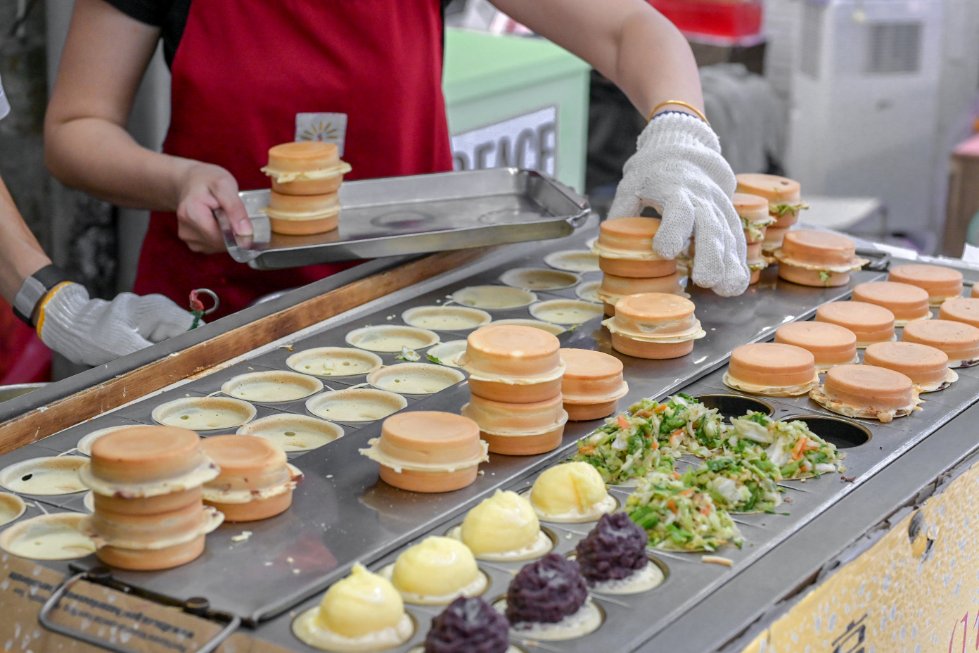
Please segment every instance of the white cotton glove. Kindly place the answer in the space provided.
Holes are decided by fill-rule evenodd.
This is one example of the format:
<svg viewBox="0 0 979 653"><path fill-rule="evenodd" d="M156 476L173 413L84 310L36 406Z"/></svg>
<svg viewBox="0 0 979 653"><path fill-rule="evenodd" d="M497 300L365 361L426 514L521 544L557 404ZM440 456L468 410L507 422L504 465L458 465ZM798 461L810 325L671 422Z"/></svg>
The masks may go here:
<svg viewBox="0 0 979 653"><path fill-rule="evenodd" d="M653 243L653 249L661 257L671 259L680 254L693 233L695 240L695 255L691 278L696 285L712 289L721 296L740 295L747 287L750 275L746 260L746 247L741 222L731 201L736 185L735 175L721 154L718 138L709 125L695 117L677 113L670 113L652 119L638 138L637 151L627 162L608 217L638 216L643 206L652 206L662 215L662 223Z"/></svg>
<svg viewBox="0 0 979 653"><path fill-rule="evenodd" d="M71 283L58 290L46 305L40 337L45 344L75 363L83 363L91 366L99 365L149 346L154 343L187 332L193 321L193 316L162 295L141 296L124 292L110 301L90 298L86 289L79 284Z"/></svg>

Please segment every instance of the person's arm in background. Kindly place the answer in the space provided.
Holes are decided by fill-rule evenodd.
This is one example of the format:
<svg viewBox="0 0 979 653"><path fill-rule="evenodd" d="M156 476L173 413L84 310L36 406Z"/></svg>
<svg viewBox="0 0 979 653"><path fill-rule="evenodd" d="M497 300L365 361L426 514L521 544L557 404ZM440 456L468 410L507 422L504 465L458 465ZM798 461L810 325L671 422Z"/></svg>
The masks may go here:
<svg viewBox="0 0 979 653"><path fill-rule="evenodd" d="M221 167L155 152L139 145L125 129L136 91L158 42L159 30L131 18L102 0L77 0L45 121L45 151L48 168L62 182L120 206L177 212L178 234L194 252L223 252L223 239L211 211L222 207L239 236L251 234L251 225L237 193L237 182Z"/></svg>
<svg viewBox="0 0 979 653"><path fill-rule="evenodd" d="M194 320L192 315L161 295L138 296L125 292L110 302L99 299L90 299L87 290L79 284L70 282L62 272L55 268L22 218L4 182L0 177L0 294L38 333L44 343L73 362L97 365L141 349L153 343L186 331ZM0 118L4 117L9 109L0 84Z"/></svg>
<svg viewBox="0 0 979 653"><path fill-rule="evenodd" d="M689 45L681 33L644 0L492 0L493 4L522 24L580 57L619 86L643 115L656 114L639 137L637 153L628 161L608 217L638 215L644 204L656 207L664 220L653 247L663 258L673 258L681 252L692 232L697 240L692 279L697 285L712 288L721 295L741 294L747 286L749 276L742 227L730 199L737 184L733 172L721 156L716 134L697 115L704 110L698 70ZM692 105L695 109L665 102L678 101Z"/></svg>

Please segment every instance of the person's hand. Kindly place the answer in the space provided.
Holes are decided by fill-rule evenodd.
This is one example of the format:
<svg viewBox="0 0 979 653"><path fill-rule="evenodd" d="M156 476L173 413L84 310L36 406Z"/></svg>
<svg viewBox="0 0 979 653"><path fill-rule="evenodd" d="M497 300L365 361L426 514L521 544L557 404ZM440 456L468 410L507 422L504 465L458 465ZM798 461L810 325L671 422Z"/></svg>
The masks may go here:
<svg viewBox="0 0 979 653"><path fill-rule="evenodd" d="M717 136L707 124L693 116L670 113L652 119L638 138L637 151L627 162L608 217L638 216L643 206L652 206L661 213L662 222L652 247L660 257L671 259L679 255L693 233L695 240L695 253L691 278L696 285L713 289L718 295L729 296L741 294L747 287L750 275L746 260L746 246L741 223L731 201L736 185L735 175L721 154Z"/></svg>
<svg viewBox="0 0 979 653"><path fill-rule="evenodd" d="M244 206L238 195L237 182L227 170L215 165L194 162L189 164L180 176L179 185L179 201L176 213L178 221L178 237L185 242L191 251L202 253L213 253L225 251L225 244L214 211L222 208L237 236L252 236L252 227Z"/></svg>
<svg viewBox="0 0 979 653"><path fill-rule="evenodd" d="M44 307L44 318L39 335L44 343L73 362L95 366L131 353L187 331L193 322L193 316L162 295L141 296L130 293L122 293L112 300L90 299L87 290L77 283L69 283L57 290Z"/></svg>

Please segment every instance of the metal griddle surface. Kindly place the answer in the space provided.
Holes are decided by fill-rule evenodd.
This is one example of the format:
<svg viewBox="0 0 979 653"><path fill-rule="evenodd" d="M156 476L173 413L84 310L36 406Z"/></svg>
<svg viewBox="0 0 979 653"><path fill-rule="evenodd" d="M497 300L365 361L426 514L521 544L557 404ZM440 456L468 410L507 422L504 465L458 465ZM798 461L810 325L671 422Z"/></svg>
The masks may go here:
<svg viewBox="0 0 979 653"><path fill-rule="evenodd" d="M354 561L374 561L431 530L432 524L453 517L496 489L563 457L576 440L595 427L590 423L568 424L563 449L541 456L522 458L494 456L474 485L453 494L426 496L402 492L379 482L376 465L357 452L379 433L379 422L363 426L343 424L347 435L334 443L292 460L306 475L296 492L292 509L279 517L253 524L226 524L209 536L206 554L193 563L160 574L117 572L117 578L173 597L206 596L214 609L232 612L254 622L269 619L315 595L344 574ZM809 316L819 304L847 295L849 288L815 289L780 283L770 275L739 298L723 298L696 288L690 290L707 337L698 341L691 356L670 361L625 360L625 374L632 390L621 406L643 397L667 395L723 364L732 348L746 342L768 338L780 324ZM542 257L550 251L579 248L591 234L585 233L543 246L530 255L507 261L504 254L498 267L452 285L382 309L294 343L295 352L313 346L344 345L345 332L364 325L400 323L400 315L407 307L443 303L450 292L465 286L496 282L502 272L515 267L542 267ZM172 396L203 395L215 391L225 379L248 369L282 368L289 351L279 350L254 359L85 424L84 433L122 420L148 424L151 408ZM468 400L468 388L463 384L426 398L409 398L408 410L443 410L455 412ZM566 346L594 348L613 353L597 319L560 336ZM259 407L259 416L283 411L305 413L303 402ZM491 312L495 318L530 317L527 309ZM81 510L78 496L52 500L66 509ZM573 288L553 293L537 292L541 300L573 296ZM71 440L56 436L44 446L71 446ZM854 274L854 283L877 277L875 273ZM335 388L361 381L355 378L326 384ZM465 338L465 334L442 333L443 340ZM588 273L586 279L599 278L598 273Z"/></svg>

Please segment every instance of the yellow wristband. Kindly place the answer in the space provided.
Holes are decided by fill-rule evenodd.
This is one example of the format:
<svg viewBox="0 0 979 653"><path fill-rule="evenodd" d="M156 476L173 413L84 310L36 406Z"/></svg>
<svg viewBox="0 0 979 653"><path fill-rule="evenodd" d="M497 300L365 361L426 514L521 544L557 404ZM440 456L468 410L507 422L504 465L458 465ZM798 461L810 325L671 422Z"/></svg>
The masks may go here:
<svg viewBox="0 0 979 653"><path fill-rule="evenodd" d="M647 122L651 121L654 116L663 108L667 106L677 106L682 107L690 111L707 124L710 124L703 111L702 111L695 106L687 102L680 100L667 100L655 105L646 118Z"/></svg>
<svg viewBox="0 0 979 653"><path fill-rule="evenodd" d="M65 281L58 284L48 291L39 303L37 309L38 314L37 323L35 329L38 337L41 337L43 327L45 319L45 310L47 305L61 289L73 283L69 281Z"/></svg>

